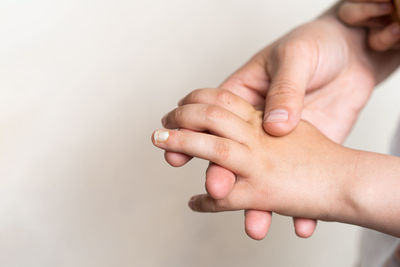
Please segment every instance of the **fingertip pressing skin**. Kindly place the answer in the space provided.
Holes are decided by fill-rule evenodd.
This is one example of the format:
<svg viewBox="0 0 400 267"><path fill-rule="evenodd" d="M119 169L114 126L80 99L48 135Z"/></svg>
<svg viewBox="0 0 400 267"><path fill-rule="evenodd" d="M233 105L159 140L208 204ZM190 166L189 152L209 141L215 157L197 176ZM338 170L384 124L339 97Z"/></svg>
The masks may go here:
<svg viewBox="0 0 400 267"><path fill-rule="evenodd" d="M280 136L285 135L291 132L297 125L300 119L304 101L305 92L312 76L314 62L305 61L299 56L299 52L315 49L314 45L305 45L304 42L295 42L280 47L279 50L280 63L275 71L275 73L272 77L271 87L267 93L266 97L263 127L269 135Z"/></svg>
<svg viewBox="0 0 400 267"><path fill-rule="evenodd" d="M275 110L271 110L265 117L265 122L272 123L285 123L287 122L289 118L289 114L287 110L283 109L273 109Z"/></svg>
<svg viewBox="0 0 400 267"><path fill-rule="evenodd" d="M269 134L273 136L282 136L286 135L291 132L294 128L294 127L286 123L271 123L263 121L263 127L265 131Z"/></svg>
<svg viewBox="0 0 400 267"><path fill-rule="evenodd" d="M269 134L273 136L283 136L288 134L293 131L296 127L300 119L300 116L295 116L287 111L283 109L277 109L270 112L266 113L263 123L263 127L265 131Z"/></svg>

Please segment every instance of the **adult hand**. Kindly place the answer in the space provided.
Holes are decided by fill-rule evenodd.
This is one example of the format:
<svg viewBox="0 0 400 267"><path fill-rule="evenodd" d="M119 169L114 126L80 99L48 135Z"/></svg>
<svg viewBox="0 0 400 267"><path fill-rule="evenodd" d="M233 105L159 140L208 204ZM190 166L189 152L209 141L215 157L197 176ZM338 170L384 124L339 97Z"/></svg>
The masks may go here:
<svg viewBox="0 0 400 267"><path fill-rule="evenodd" d="M391 0L349 0L344 2L339 6L338 15L342 21L351 26L362 27L367 27L369 30L368 43L371 48L377 51L385 51L394 48L400 48L399 44L400 36L400 26L399 22L393 20L393 14L396 12Z"/></svg>
<svg viewBox="0 0 400 267"><path fill-rule="evenodd" d="M253 105L265 107L264 129L271 135L279 136L287 134L293 130L301 118L309 121L332 140L340 144L348 134L354 123L361 108L365 105L376 82L389 74L397 65L398 58L388 54L377 57L364 48L364 31L348 29L338 21L333 9L325 15L310 23L304 25L287 34L255 55L250 61L232 75L220 86L240 96ZM211 197L215 199L223 199L228 195L235 182L235 176L232 172L212 163L206 172L206 188ZM271 221L271 213L266 211L247 211L245 215L245 226L247 234L254 239L261 239L265 237ZM295 219L295 225L296 233L302 237L308 237L314 232L316 221L301 219ZM181 154L167 152L165 156L167 161L174 166L182 166L191 158ZM230 100L227 94L222 93L216 98L220 106L229 105ZM195 91L185 100L207 102L203 95L199 94Z"/></svg>

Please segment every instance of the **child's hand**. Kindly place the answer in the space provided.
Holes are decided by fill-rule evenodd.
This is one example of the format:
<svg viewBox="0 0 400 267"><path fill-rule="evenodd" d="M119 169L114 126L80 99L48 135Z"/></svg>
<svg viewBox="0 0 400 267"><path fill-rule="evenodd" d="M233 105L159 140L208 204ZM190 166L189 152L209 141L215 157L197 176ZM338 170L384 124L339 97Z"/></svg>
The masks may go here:
<svg viewBox="0 0 400 267"><path fill-rule="evenodd" d="M169 113L164 120L164 125L170 129L184 128L209 132L210 134L189 131L169 130L159 130L154 133L152 139L154 144L162 149L205 159L231 170L237 175L235 185L229 196L223 199L215 200L208 195L195 196L190 202L190 207L194 210L204 212L213 212L244 209L269 210L291 216L329 220L333 219L336 210L340 209L343 198L343 174L352 171L345 168L352 160L348 158L347 150L331 141L323 135L314 127L308 123L301 121L298 127L290 134L284 137L272 137L265 133L262 127L262 112L255 110L252 106L239 97L227 91L217 94L213 93L216 89L197 90L195 94L190 94L182 101L181 106ZM222 99L215 99L216 95L225 95Z"/></svg>
<svg viewBox="0 0 400 267"><path fill-rule="evenodd" d="M395 14L395 9L390 0L347 0L341 4L338 11L338 15L342 21L351 26L360 26L369 28L369 34L368 41L371 48L378 51L383 51L395 48L399 48L400 32L400 26L399 22L394 21L392 14Z"/></svg>

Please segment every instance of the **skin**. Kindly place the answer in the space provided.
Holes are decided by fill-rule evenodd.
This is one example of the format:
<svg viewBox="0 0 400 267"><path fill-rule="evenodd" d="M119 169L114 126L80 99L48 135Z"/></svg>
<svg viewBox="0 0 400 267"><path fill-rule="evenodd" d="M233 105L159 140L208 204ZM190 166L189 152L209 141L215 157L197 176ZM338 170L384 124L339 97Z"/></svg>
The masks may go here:
<svg viewBox="0 0 400 267"><path fill-rule="evenodd" d="M362 27L367 27L369 30L368 43L371 48L377 51L386 51L392 49L399 49L400 47L399 43L400 39L400 26L399 22L393 21L392 13L396 12L391 0L350 0L342 2L338 9L338 17L349 26Z"/></svg>
<svg viewBox="0 0 400 267"><path fill-rule="evenodd" d="M361 29L351 29L340 22L336 15L337 6L310 23L300 26L260 51L242 67L233 74L220 86L241 97L251 104L260 108L267 116L273 110L288 110L288 120L280 122L270 122L263 120L262 124L266 132L274 136L282 136L291 132L297 125L300 119L309 121L334 142L341 143L349 133L360 111L367 101L376 83L384 79L398 66L399 56L398 52L374 53L365 47L365 32ZM206 190L213 199L222 199L229 195L235 184L235 174L230 170L211 163L206 173ZM247 234L254 239L263 239L268 231L271 220L271 213L267 210L250 210L245 213L245 229ZM295 219L295 227L297 235L301 237L310 237L314 230L317 223L313 220ZM165 157L168 163L176 167L186 164L191 157L182 153L167 151ZM192 98L201 97L194 91ZM186 130L198 130L187 127Z"/></svg>
<svg viewBox="0 0 400 267"><path fill-rule="evenodd" d="M162 129L154 133L152 138L154 145L162 149L182 153L211 161L225 168L233 171L236 175L236 183L228 196L217 200L206 194L194 196L189 203L190 209L200 212L215 212L239 210L268 210L290 216L348 223L370 228L395 236L400 236L400 196L397 191L400 186L400 158L384 155L349 149L331 141L313 126L302 120L293 132L283 137L274 137L267 134L262 127L263 112L258 110L241 98L227 91L219 90L220 94L225 94L226 106L189 101L166 115L165 124L172 129L187 128L194 129L199 132ZM207 89L196 91L212 99L213 92ZM156 137L162 132L168 132L168 138L161 140Z"/></svg>

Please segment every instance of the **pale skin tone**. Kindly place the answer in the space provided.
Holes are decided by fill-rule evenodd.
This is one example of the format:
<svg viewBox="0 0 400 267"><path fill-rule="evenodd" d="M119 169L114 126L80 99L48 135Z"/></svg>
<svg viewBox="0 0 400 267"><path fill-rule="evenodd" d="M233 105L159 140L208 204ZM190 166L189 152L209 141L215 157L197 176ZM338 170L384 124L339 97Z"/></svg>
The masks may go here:
<svg viewBox="0 0 400 267"><path fill-rule="evenodd" d="M399 52L375 53L365 47L365 30L350 28L341 23L336 15L337 6L310 23L304 25L285 35L259 52L247 63L227 79L220 87L232 92L241 97L251 104L264 109L265 117L263 121L264 130L271 135L282 136L291 132L297 125L300 119L304 119L310 122L334 142L341 143L350 131L360 111L367 101L376 83L384 79L397 67L399 60ZM206 173L206 190L213 199L223 199L229 195L235 184L235 174L230 170L211 163ZM254 239L262 239L267 234L271 220L271 212L267 210L248 210L245 215L245 229L247 234ZM306 219L294 219L297 236L308 237L313 233L317 221ZM191 159L190 155L170 151L165 154L166 161L173 166L181 166ZM278 110L278 120L267 120L272 110ZM287 120L282 114L282 110L287 111Z"/></svg>
<svg viewBox="0 0 400 267"><path fill-rule="evenodd" d="M205 131L209 133L162 129L155 132L152 138L154 145L162 149L208 160L234 172L236 176L236 182L229 195L224 198L216 200L207 194L199 195L192 198L189 203L192 210L200 212L217 212L239 210L268 210L284 215L322 220L348 223L370 228L395 236L400 237L400 195L397 191L400 187L400 158L384 155L349 149L333 142L308 122L301 121L293 132L283 137L274 137L267 134L262 127L263 112L258 110L241 98L225 90L203 89L196 91L197 97L190 95L182 101L181 106L167 114L164 124L170 129L190 128L199 131Z"/></svg>

